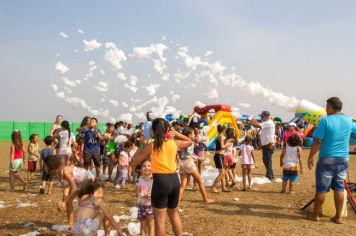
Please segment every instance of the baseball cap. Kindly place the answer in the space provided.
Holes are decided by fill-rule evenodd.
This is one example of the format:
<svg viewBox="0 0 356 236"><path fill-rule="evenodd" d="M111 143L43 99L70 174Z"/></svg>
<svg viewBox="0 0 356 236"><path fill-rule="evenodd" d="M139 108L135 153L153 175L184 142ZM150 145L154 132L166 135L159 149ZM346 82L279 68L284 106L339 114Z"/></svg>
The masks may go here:
<svg viewBox="0 0 356 236"><path fill-rule="evenodd" d="M295 122L291 122L287 125L290 126L298 127L297 126Z"/></svg>
<svg viewBox="0 0 356 236"><path fill-rule="evenodd" d="M264 116L270 116L270 113L267 111L262 111L262 112L259 116L263 117Z"/></svg>

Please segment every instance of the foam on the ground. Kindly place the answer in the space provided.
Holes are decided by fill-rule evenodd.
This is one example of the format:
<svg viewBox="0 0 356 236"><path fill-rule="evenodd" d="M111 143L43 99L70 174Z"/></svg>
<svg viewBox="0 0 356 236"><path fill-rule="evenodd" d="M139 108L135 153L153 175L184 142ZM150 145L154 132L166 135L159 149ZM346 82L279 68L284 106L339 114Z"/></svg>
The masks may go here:
<svg viewBox="0 0 356 236"><path fill-rule="evenodd" d="M131 236L132 235L136 235L140 234L140 223L130 222L128 225L128 230Z"/></svg>

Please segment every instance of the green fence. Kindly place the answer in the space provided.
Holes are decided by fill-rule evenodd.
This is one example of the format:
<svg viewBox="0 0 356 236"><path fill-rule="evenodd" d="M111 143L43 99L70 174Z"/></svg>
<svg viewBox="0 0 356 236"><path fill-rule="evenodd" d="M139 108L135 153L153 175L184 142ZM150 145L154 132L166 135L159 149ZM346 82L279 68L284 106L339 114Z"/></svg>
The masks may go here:
<svg viewBox="0 0 356 236"><path fill-rule="evenodd" d="M31 134L38 134L40 139L42 139L46 136L49 135L51 127L52 127L53 123L47 122L26 122L6 121L1 121L0 124L0 141L11 141L11 133L15 130L19 130L21 133L23 141L24 140L28 140ZM78 133L75 131L80 125L80 123L74 122L72 123L71 124L71 129L74 134ZM99 128L103 133L105 130L105 124L99 124Z"/></svg>

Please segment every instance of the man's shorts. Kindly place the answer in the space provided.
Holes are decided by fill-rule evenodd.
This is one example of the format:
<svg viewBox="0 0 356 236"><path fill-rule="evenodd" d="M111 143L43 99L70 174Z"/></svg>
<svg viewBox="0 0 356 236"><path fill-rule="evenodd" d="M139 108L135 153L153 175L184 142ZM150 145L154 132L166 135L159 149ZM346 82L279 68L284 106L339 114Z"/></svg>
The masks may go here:
<svg viewBox="0 0 356 236"><path fill-rule="evenodd" d="M316 176L316 192L320 193L324 193L329 192L330 188L333 190L343 192L345 188L344 183L345 178L346 180L349 163L348 158L335 157L337 158L319 158L316 168L315 174Z"/></svg>
<svg viewBox="0 0 356 236"><path fill-rule="evenodd" d="M100 151L96 151L98 152L84 150L83 157L84 155L84 167L92 166L91 165L91 161L92 159L95 166L100 166L101 164L101 158Z"/></svg>

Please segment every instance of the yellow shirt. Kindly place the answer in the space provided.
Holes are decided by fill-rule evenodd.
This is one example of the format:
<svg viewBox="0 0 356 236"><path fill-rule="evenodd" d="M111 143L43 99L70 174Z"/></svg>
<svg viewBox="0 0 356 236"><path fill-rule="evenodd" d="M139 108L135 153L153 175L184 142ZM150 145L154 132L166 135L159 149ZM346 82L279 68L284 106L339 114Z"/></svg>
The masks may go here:
<svg viewBox="0 0 356 236"><path fill-rule="evenodd" d="M176 161L176 156L178 148L174 140L168 140L164 142L161 150L156 150L153 148L155 144L151 143L151 145L152 151L150 156L152 169L152 173L163 174L170 174L175 173L177 168Z"/></svg>

